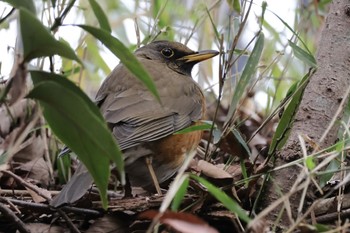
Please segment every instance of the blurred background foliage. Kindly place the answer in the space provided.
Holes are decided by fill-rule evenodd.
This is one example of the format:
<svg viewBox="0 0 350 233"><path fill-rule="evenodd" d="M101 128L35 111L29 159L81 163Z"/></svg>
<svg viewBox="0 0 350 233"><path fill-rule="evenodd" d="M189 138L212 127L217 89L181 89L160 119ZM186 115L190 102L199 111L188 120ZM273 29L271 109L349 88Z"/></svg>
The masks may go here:
<svg viewBox="0 0 350 233"><path fill-rule="evenodd" d="M178 41L186 44L194 50L207 49L220 49L220 38L224 39L222 52L228 52L245 16L249 13L247 23L238 39L235 56L240 58L235 61L231 72L225 80L225 86L222 98L222 104L227 107L232 97L232 91L249 55L253 45L251 41L259 30L259 25L261 21L261 7L262 1L253 1L252 9L248 12L250 1L224 0L178 0L174 1L162 0L109 1L105 0L98 2L107 16L112 29L112 34L132 50L143 44L155 39L164 39ZM297 42L291 29L302 38L310 51L314 52L320 29L327 11L328 0L315 1L307 0L281 2L269 0L267 4L262 29L266 37L262 57L250 90L256 94L254 100L258 103L259 109L268 114L275 108L284 97L290 85L301 78L307 71L309 67L293 56L292 51L288 44L288 39ZM67 74L75 82L93 98L101 82L119 61L99 41L79 28L72 26L72 24L85 24L98 26L98 20L94 14L88 0L81 0L76 2L64 21L62 26L55 32L55 37L65 41L73 48L86 65L83 69L74 61L55 56L54 61L55 72ZM1 43L1 79L8 79L13 55L13 49L16 33L16 24L10 19L1 24L0 37L4 38ZM193 75L198 81L202 87L216 97L218 93L219 65L218 58L200 65L201 70L195 69ZM38 16L44 24L51 27L56 17L61 14L69 2L65 0L39 1L35 1ZM30 65L48 68L48 58L38 60ZM2 19L12 8L2 2L0 12ZM215 98L210 99L214 102Z"/></svg>

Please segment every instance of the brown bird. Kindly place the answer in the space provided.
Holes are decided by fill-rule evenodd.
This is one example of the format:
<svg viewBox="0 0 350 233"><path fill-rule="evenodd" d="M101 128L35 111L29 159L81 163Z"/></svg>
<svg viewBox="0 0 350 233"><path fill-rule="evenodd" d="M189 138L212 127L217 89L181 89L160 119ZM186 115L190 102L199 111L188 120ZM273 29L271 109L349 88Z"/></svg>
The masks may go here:
<svg viewBox="0 0 350 233"><path fill-rule="evenodd" d="M130 73L123 64L119 64L105 80L97 93L96 102L115 137L123 153L125 162L125 170L132 186L148 188L154 183L150 174L146 161L152 161L152 165L156 178L160 183L168 179L177 171L184 161L187 154L196 149L202 136L202 131L196 131L185 134L173 134L178 131L194 124L204 117L205 109L205 100L201 89L191 77L191 72L194 65L217 55L218 51L210 50L197 52L193 51L181 43L165 41L156 41L136 50L135 55L152 77L159 93L161 104L154 97L140 81ZM84 166L80 166L67 184L58 195L54 198L50 204L55 207L68 203L72 203L82 197L92 183L92 178Z"/></svg>

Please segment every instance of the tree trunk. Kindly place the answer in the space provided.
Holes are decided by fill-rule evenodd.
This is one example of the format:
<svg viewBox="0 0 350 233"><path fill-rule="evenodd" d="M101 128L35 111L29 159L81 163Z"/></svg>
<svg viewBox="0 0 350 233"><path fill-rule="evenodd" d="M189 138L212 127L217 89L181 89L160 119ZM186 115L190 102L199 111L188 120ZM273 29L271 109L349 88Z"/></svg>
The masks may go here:
<svg viewBox="0 0 350 233"><path fill-rule="evenodd" d="M297 111L290 135L285 145L280 152L275 165L282 165L289 161L303 157L298 135L305 135L309 137L313 143L316 143L320 149L330 147L337 139L337 134L340 124L336 123L331 125L334 120L338 120L342 118L344 109L342 102L347 103L348 99L346 92L350 85L350 0L336 0L331 3L330 11L326 19L318 46L317 61L318 67L305 89L303 98ZM300 167L294 166L281 170L271 174L272 178L263 200L263 206L266 207L281 196L280 192L283 194L287 193L292 187L301 171ZM290 209L294 219L295 219L300 200L300 191L289 198ZM278 214L282 206L281 205L269 214L268 220L275 221ZM281 220L282 227L290 224L288 216L284 213ZM315 150L315 146L306 142L306 146L309 153ZM326 132L325 136L322 139L322 135Z"/></svg>

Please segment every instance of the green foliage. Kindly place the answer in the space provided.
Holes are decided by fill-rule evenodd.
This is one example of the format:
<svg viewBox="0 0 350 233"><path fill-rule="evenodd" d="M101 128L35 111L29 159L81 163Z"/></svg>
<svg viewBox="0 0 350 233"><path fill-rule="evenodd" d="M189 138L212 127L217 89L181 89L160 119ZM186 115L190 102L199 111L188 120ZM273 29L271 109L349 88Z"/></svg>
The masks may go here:
<svg viewBox="0 0 350 233"><path fill-rule="evenodd" d="M99 23L102 30L103 29L107 31L107 32L111 33L111 28L109 24L108 19L106 15L100 5L94 0L89 0L89 2Z"/></svg>
<svg viewBox="0 0 350 233"><path fill-rule="evenodd" d="M181 185L178 189L176 195L175 195L171 205L171 210L174 211L178 211L180 206L187 191L189 184L189 178L187 174Z"/></svg>
<svg viewBox="0 0 350 233"><path fill-rule="evenodd" d="M212 126L213 123L211 122L201 122L201 123L196 125L190 126L184 129L178 131L174 134L183 134L195 131L197 131L210 130Z"/></svg>
<svg viewBox="0 0 350 233"><path fill-rule="evenodd" d="M26 1L20 0L2 0L0 1L6 2L16 8L22 8L26 9L35 15L36 13L34 2L31 0L24 0Z"/></svg>
<svg viewBox="0 0 350 233"><path fill-rule="evenodd" d="M42 57L47 56L52 56L56 54L70 59L75 60L81 63L80 59L76 55L74 51L66 44L62 42L56 40L50 33L48 29L44 27L40 21L32 13L25 9L20 9L19 12L20 23L22 40L23 42L23 53L24 61L28 62L34 58Z"/></svg>
<svg viewBox="0 0 350 233"><path fill-rule="evenodd" d="M290 100L287 106L284 110L274 135L268 152L270 155L274 153L278 150L282 148L286 141L288 137L294 117L299 105L305 88L311 75L313 74L314 70L310 70L310 72L304 76L305 77L294 86L294 90L290 90L285 100L286 101Z"/></svg>
<svg viewBox="0 0 350 233"><path fill-rule="evenodd" d="M227 119L231 119L237 107L238 103L246 89L248 85L254 77L258 63L259 63L262 52L264 45L264 34L261 32L258 36L257 40L251 54L250 55L240 78L237 85L236 86L234 92L229 109L229 111Z"/></svg>
<svg viewBox="0 0 350 233"><path fill-rule="evenodd" d="M115 142L115 140L104 121L102 116L97 107L89 100L87 96L72 83L63 77L53 74L42 72L30 72L35 85L33 90L28 95L29 98L33 98L39 100L43 108L45 118L56 135L71 149L78 155L80 159L88 169L100 191L102 202L105 209L107 206L107 196L106 192L110 173L109 164L110 160L115 162L121 175L121 179L124 184L125 178L123 170L123 160L122 155Z"/></svg>
<svg viewBox="0 0 350 233"><path fill-rule="evenodd" d="M233 213L237 214L238 217L242 220L247 223L248 223L252 220L249 217L241 207L224 192L209 182L202 178L191 174L191 178L197 181L207 188L209 193L211 194L219 201L229 210Z"/></svg>
<svg viewBox="0 0 350 233"><path fill-rule="evenodd" d="M159 102L160 100L159 96L155 85L152 79L148 73L141 64L135 57L119 40L108 33L104 30L85 25L78 25L82 28L91 34L98 39L115 54L128 69L132 73L139 79L140 79L156 98Z"/></svg>
<svg viewBox="0 0 350 233"><path fill-rule="evenodd" d="M296 44L293 42L289 40L289 44L292 48L293 52L294 52L295 56L304 62L308 65L314 68L317 66L316 61L316 60L312 54L309 53L311 52L306 51L301 48Z"/></svg>

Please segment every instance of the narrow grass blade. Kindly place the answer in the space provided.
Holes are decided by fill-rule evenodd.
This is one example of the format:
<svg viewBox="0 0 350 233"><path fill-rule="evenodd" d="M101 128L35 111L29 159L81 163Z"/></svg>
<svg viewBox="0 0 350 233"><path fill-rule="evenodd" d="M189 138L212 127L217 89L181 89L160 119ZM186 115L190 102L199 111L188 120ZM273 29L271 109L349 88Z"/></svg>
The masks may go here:
<svg viewBox="0 0 350 233"><path fill-rule="evenodd" d="M98 21L101 28L102 29L106 30L107 32L111 33L111 29L110 25L108 21L108 19L105 13L101 7L97 2L96 0L89 0L90 6L91 6L96 17Z"/></svg>
<svg viewBox="0 0 350 233"><path fill-rule="evenodd" d="M209 182L202 178L195 175L191 175L191 178L197 181L203 185L207 188L209 193L211 194L219 201L229 210L233 213L237 214L238 217L242 220L248 224L251 220L244 210L233 200L224 192Z"/></svg>

